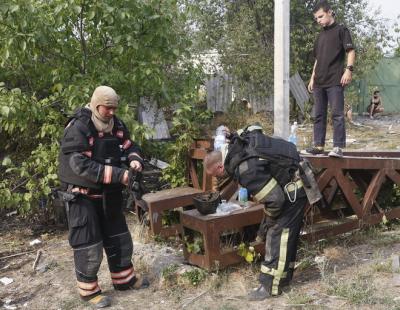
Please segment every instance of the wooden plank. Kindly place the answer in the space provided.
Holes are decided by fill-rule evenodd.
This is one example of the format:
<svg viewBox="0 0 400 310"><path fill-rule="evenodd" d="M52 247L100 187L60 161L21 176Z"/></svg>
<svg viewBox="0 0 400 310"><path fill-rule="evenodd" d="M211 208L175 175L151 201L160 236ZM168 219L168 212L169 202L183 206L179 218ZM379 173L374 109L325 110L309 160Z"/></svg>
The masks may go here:
<svg viewBox="0 0 400 310"><path fill-rule="evenodd" d="M207 149L211 149L213 145L213 140L211 139L195 139L195 140L191 147L192 149L197 148Z"/></svg>
<svg viewBox="0 0 400 310"><path fill-rule="evenodd" d="M389 169L385 169L385 172L388 178L389 178L395 183L400 186L400 174L395 170Z"/></svg>
<svg viewBox="0 0 400 310"><path fill-rule="evenodd" d="M189 172L190 178L192 182L193 187L197 189L201 189L199 182L198 177L196 170L196 160L192 160L192 158L189 162Z"/></svg>
<svg viewBox="0 0 400 310"><path fill-rule="evenodd" d="M308 159L314 167L319 168L344 169L349 169L376 170L386 168L393 170L400 170L400 158L386 158L382 157L372 158L374 157L366 158L345 156L339 159L326 156L307 156L301 155Z"/></svg>
<svg viewBox="0 0 400 310"><path fill-rule="evenodd" d="M220 194L222 199L228 200L232 199L231 198L237 190L238 188L238 184L234 181L232 180L221 190Z"/></svg>
<svg viewBox="0 0 400 310"><path fill-rule="evenodd" d="M358 200L357 196L355 195L353 191L355 186L354 185L350 180L346 178L341 170L335 172L335 177L340 188L345 197L355 213L360 218L362 218L363 214L363 210L361 205Z"/></svg>
<svg viewBox="0 0 400 310"><path fill-rule="evenodd" d="M162 204L169 204L173 203L169 200L174 200L178 198L181 199L189 196L191 197L196 194L202 193L202 191L201 190L190 187L179 187L175 188L169 189L159 191L154 193L148 193L144 195L143 195L142 199L145 200L147 204L157 204L155 203Z"/></svg>
<svg viewBox="0 0 400 310"><path fill-rule="evenodd" d="M202 186L202 190L204 191L208 191L212 189L212 179L213 177L211 175L207 174L205 167L203 165L203 173Z"/></svg>
<svg viewBox="0 0 400 310"><path fill-rule="evenodd" d="M323 238L331 237L336 235L348 232L355 229L359 228L360 226L359 220L355 219L347 221L344 221L341 223L333 225L329 225L329 224L325 227L315 228L317 227L312 227L307 231L304 232L301 236L302 239L310 241L315 241L320 239Z"/></svg>
<svg viewBox="0 0 400 310"><path fill-rule="evenodd" d="M317 181L320 190L322 193L334 176L335 170L329 169L327 169L323 171L321 175L318 176Z"/></svg>
<svg viewBox="0 0 400 310"><path fill-rule="evenodd" d="M371 181L364 196L362 203L363 214L367 214L371 212L370 211L377 196L386 178L386 174L384 170L379 170L374 176Z"/></svg>
<svg viewBox="0 0 400 310"><path fill-rule="evenodd" d="M330 187L325 189L324 194L325 199L328 204L331 204L336 194L338 189L338 185L335 179L332 179L330 183L329 182ZM326 192L326 196L325 194Z"/></svg>
<svg viewBox="0 0 400 310"><path fill-rule="evenodd" d="M207 150L205 149L197 148L195 149L190 149L189 151L189 155L191 159L202 160L203 160L206 154L207 154Z"/></svg>

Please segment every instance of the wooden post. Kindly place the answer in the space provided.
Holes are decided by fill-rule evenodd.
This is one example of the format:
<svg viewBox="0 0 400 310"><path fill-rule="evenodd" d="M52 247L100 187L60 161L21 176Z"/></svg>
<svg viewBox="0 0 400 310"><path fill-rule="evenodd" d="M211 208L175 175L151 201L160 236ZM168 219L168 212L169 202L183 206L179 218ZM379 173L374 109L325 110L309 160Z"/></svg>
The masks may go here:
<svg viewBox="0 0 400 310"><path fill-rule="evenodd" d="M274 19L274 135L287 139L289 135L289 67L290 31L290 0L275 0Z"/></svg>

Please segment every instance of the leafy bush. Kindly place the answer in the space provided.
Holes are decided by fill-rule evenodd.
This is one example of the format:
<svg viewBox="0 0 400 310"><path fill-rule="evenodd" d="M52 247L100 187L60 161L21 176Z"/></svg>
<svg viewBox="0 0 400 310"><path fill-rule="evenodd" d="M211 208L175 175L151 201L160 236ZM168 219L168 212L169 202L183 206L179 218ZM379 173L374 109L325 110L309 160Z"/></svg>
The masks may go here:
<svg viewBox="0 0 400 310"><path fill-rule="evenodd" d="M0 90L0 109L1 113L0 124L2 129L0 135L5 141L3 146L5 151L11 155L2 159L0 190L0 208L17 208L23 213L36 209L40 203L46 202L53 186L58 184L57 168L58 164L57 157L59 145L58 138L61 133L63 116L54 108L58 98L54 96L41 100L23 95L19 89L7 90L1 85ZM29 115L29 122L26 116Z"/></svg>
<svg viewBox="0 0 400 310"><path fill-rule="evenodd" d="M207 274L208 273L204 270L197 268L190 271L185 272L183 275L184 277L188 279L193 286L197 286L198 285L206 278Z"/></svg>
<svg viewBox="0 0 400 310"><path fill-rule="evenodd" d="M114 88L121 97L118 114L126 123L135 141L143 144L146 151L148 146L144 141L150 130L136 122L136 111L140 97L152 97L162 106L171 106L177 102L195 102L202 69L191 64L188 51L191 43L186 32L186 9L176 1L143 1L139 0L105 1L56 0L52 1L31 0L11 0L0 4L0 36L2 40L0 47L0 81L6 82L0 85L0 148L5 151L0 156L0 210L16 208L24 213L36 210L38 205L50 205L49 195L51 188L59 185L56 174L59 142L68 115L88 102L95 87L99 85L108 85Z"/></svg>
<svg viewBox="0 0 400 310"><path fill-rule="evenodd" d="M182 103L179 109L174 112L172 133L177 135L177 138L175 142L167 151L168 161L170 166L163 171L163 179L169 182L173 188L187 184L186 174L187 168L187 160L188 150L190 146L194 141L194 139L199 137L202 131L202 127L211 119L212 115L211 111L202 109L189 103Z"/></svg>

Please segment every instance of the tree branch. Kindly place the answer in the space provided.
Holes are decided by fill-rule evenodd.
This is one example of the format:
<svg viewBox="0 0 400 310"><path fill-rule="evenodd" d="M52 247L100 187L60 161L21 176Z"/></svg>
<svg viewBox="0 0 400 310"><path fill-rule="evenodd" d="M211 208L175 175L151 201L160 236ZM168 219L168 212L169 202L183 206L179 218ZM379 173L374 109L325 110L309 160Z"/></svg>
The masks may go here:
<svg viewBox="0 0 400 310"><path fill-rule="evenodd" d="M79 25L80 41L83 54L83 61L81 69L81 73L84 74L86 74L86 70L88 54L86 41L84 37L84 26L83 19L84 5L84 1L82 1L81 6L80 18Z"/></svg>

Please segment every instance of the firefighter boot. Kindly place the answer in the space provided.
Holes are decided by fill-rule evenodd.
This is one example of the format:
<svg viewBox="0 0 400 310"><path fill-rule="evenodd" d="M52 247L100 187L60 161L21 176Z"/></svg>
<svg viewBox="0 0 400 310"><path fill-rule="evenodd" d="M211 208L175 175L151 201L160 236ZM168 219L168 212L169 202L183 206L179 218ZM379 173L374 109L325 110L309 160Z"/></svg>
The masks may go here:
<svg viewBox="0 0 400 310"><path fill-rule="evenodd" d="M259 284L261 285L257 288L253 289L248 293L247 298L250 301L261 301L267 298L271 297L271 293L267 290L263 284Z"/></svg>
<svg viewBox="0 0 400 310"><path fill-rule="evenodd" d="M108 307L111 305L111 298L108 296L104 295L100 293L95 296L91 298L84 298L84 300L88 302L93 308L98 309Z"/></svg>

